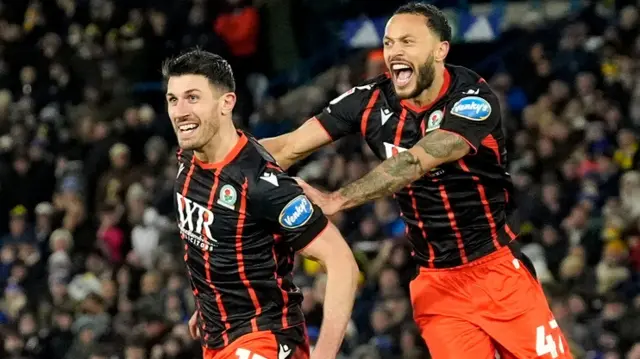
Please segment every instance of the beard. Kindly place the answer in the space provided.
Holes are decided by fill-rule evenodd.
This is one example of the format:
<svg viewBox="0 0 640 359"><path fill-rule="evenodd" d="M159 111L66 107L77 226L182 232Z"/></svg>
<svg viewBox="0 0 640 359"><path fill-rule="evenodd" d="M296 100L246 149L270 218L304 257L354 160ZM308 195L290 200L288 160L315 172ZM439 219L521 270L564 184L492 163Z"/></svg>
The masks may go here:
<svg viewBox="0 0 640 359"><path fill-rule="evenodd" d="M434 62L435 64L434 56L430 55L424 63L414 70L414 76L416 76L416 85L413 91L404 96L398 95L399 99L409 99L414 98L418 96L424 91L431 87L434 81L435 77L435 69Z"/></svg>

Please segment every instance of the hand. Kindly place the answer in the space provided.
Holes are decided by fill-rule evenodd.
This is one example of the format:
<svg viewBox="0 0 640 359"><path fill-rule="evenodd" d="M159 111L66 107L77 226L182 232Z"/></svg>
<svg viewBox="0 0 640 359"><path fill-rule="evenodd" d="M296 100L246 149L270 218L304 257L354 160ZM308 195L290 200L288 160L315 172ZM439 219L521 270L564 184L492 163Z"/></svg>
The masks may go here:
<svg viewBox="0 0 640 359"><path fill-rule="evenodd" d="M200 338L200 332L198 327L198 323L197 318L198 312L196 309L193 314L191 318L189 319L188 324L189 332L191 336L194 340L196 340Z"/></svg>
<svg viewBox="0 0 640 359"><path fill-rule="evenodd" d="M296 177L295 179L300 186L311 201L321 208L325 215L330 216L340 211L341 209L341 203L337 195L333 193L326 193L319 190L313 187L301 179Z"/></svg>

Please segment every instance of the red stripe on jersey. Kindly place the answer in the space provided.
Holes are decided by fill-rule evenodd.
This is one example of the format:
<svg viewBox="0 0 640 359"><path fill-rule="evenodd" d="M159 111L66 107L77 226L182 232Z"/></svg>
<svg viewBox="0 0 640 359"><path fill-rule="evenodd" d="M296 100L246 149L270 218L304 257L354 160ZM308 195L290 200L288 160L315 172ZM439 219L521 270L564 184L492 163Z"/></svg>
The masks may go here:
<svg viewBox="0 0 640 359"><path fill-rule="evenodd" d="M376 89L372 94L364 111L361 120L361 132L363 136L366 136L366 131L369 117L372 110L378 98L380 91L379 89Z"/></svg>
<svg viewBox="0 0 640 359"><path fill-rule="evenodd" d="M230 329L230 324L227 320L227 314L221 299L221 295L213 283L211 276L210 263L210 254L208 250L203 250L203 254L205 267L205 281L214 294L218 305L218 308L221 314L221 319L224 324L226 329ZM211 187L207 207L210 211L211 210L215 196L219 183L218 175L220 170L213 171L213 184ZM228 336L226 330L223 334L223 339L226 346L228 343ZM206 244L213 239L211 238L207 238L203 234L203 238ZM205 337L206 342L208 338L208 333Z"/></svg>
<svg viewBox="0 0 640 359"><path fill-rule="evenodd" d="M498 163L499 164L501 164L501 159L500 152L497 140L496 140L491 134L487 136L482 140L481 145L482 145L492 150L495 156Z"/></svg>
<svg viewBox="0 0 640 359"><path fill-rule="evenodd" d="M283 172L283 170L278 166L268 162L267 161L266 166L267 168L275 170L279 172Z"/></svg>
<svg viewBox="0 0 640 359"><path fill-rule="evenodd" d="M515 240L517 236L510 228L508 224L505 224L505 232L510 236L511 240Z"/></svg>
<svg viewBox="0 0 640 359"><path fill-rule="evenodd" d="M422 235L427 244L429 252L429 266L430 268L434 266L433 262L435 258L435 253L433 248L431 244L427 239L427 235L424 227L424 223L421 219L418 209L416 199L411 185L407 186L409 196L411 200L413 211ZM404 125L406 121L407 109L403 108L397 128L394 140L394 151L397 151L396 147L400 146L402 138L402 134Z"/></svg>
<svg viewBox="0 0 640 359"><path fill-rule="evenodd" d="M258 331L257 318L262 312L262 308L258 300L256 293L246 275L243 254L243 243L242 239L244 224L246 217L247 195L248 181L245 177L240 197L240 202L239 215L236 230L236 253L240 278L247 289L255 309L255 316L251 319L252 331L257 332Z"/></svg>
<svg viewBox="0 0 640 359"><path fill-rule="evenodd" d="M188 191L189 187L195 167L195 154L192 158L190 167L185 180L182 191L182 196L186 198ZM196 303L198 307L198 310L203 331L206 331L206 322L203 315L202 310L200 310L199 300L197 300ZM189 246L185 242L185 252L184 259L185 263L188 262L189 256L188 257ZM196 286L193 284L193 294L197 299L199 292ZM188 272L190 277L192 277L191 271L187 265ZM182 149L177 153L180 157L182 154ZM224 342L227 343L228 339Z"/></svg>
<svg viewBox="0 0 640 359"><path fill-rule="evenodd" d="M439 188L440 194L443 201L444 206L448 216L451 228L453 230L457 240L457 244L460 254L463 265L468 262L461 233L457 225L457 222L449 200L447 191L444 185L440 183ZM436 179L433 179L434 182L440 182Z"/></svg>
<svg viewBox="0 0 640 359"><path fill-rule="evenodd" d="M283 300L282 317L282 327L287 329L288 325L287 315L288 313L288 293L283 289L282 285L283 281L281 277L277 275L278 265L278 260L277 255L275 249L275 245L272 249L272 253L275 266L275 271L274 275L276 279L277 285L281 292ZM277 235L274 235L274 239L275 237Z"/></svg>
<svg viewBox="0 0 640 359"><path fill-rule="evenodd" d="M476 188L481 200L483 207L490 229L493 243L496 249L501 248L498 238L495 220L492 215L488 200L487 199L485 189L480 180L478 176L472 175L473 180L476 184ZM463 171L470 173L470 170L462 158L458 162Z"/></svg>

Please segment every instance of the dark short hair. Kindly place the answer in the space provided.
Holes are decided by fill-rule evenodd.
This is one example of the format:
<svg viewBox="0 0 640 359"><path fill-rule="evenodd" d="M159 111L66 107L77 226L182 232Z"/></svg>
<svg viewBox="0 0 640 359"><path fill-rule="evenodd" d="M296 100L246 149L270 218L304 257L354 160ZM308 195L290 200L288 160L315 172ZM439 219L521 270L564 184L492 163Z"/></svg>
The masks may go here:
<svg viewBox="0 0 640 359"><path fill-rule="evenodd" d="M228 62L221 56L210 52L198 49L193 49L176 57L170 58L164 61L162 67L162 72L165 88L170 77L174 76L191 75L200 75L206 77L212 85L222 88L223 90L233 92L236 87L232 69Z"/></svg>
<svg viewBox="0 0 640 359"><path fill-rule="evenodd" d="M452 37L452 29L445 15L440 9L433 5L417 1L415 2L411 2L401 6L395 11L394 15L401 14L411 14L424 16L427 20L427 25L433 32L437 34L441 41L446 41L450 42Z"/></svg>

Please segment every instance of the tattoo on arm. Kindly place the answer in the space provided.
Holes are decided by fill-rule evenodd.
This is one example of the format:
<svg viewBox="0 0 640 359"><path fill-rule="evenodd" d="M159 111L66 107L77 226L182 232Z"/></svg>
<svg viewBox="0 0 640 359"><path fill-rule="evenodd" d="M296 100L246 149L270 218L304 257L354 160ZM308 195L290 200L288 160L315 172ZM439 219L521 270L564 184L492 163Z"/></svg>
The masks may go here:
<svg viewBox="0 0 640 359"><path fill-rule="evenodd" d="M371 200L391 195L419 178L431 169L425 167L415 155L408 151L404 151L384 161L377 167L366 175L339 190L338 194L344 202L343 209L354 207ZM469 148L468 144L458 135L442 131L434 131L426 136L416 144L432 157L446 161L455 154L465 155Z"/></svg>
<svg viewBox="0 0 640 359"><path fill-rule="evenodd" d="M427 135L416 144L419 146L428 154L435 158L446 159L453 155L454 153L464 151L469 149L469 146L461 136L451 133L437 130Z"/></svg>

